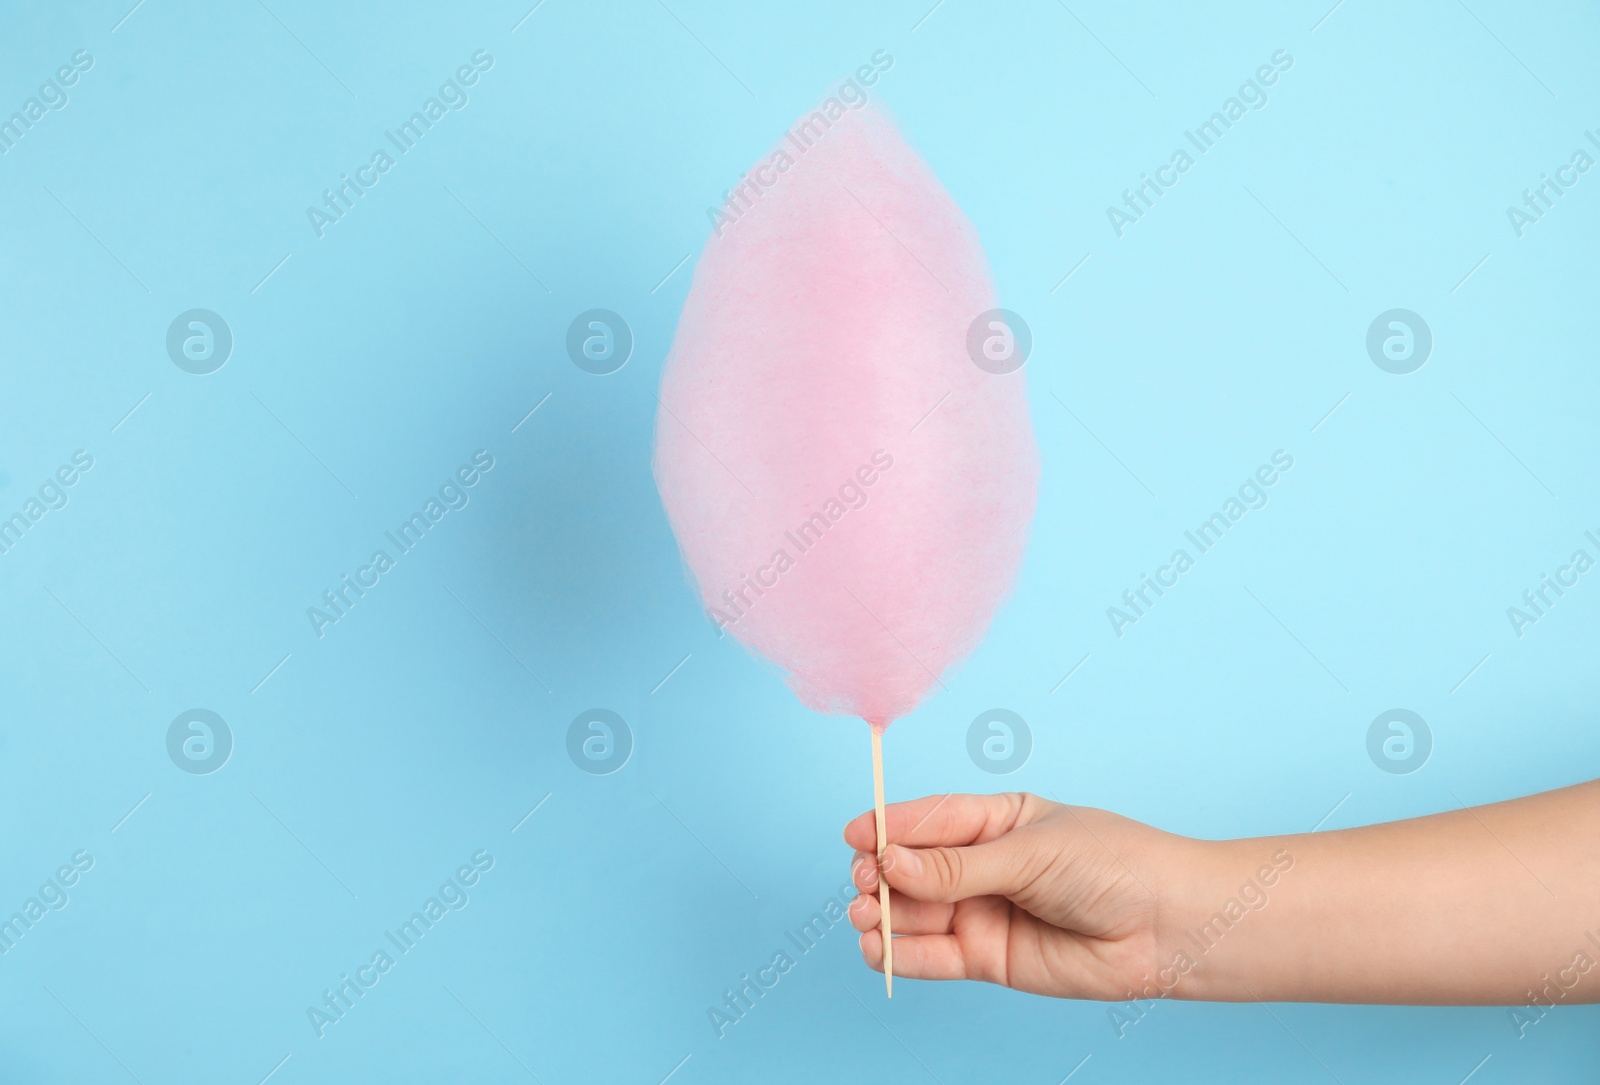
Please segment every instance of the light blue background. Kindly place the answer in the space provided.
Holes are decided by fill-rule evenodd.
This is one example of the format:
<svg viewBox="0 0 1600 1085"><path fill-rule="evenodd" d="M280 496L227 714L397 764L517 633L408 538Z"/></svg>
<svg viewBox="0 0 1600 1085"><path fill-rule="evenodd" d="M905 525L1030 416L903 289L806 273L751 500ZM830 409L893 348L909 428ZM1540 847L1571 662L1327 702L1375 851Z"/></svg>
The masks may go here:
<svg viewBox="0 0 1600 1085"><path fill-rule="evenodd" d="M1587 1081L1600 1055L1600 1010L1560 1010L1518 1038L1505 1010L1162 1004L1119 1039L1103 1005L1049 1001L978 986L901 983L891 1004L841 926L720 1039L706 1016L848 877L840 826L871 802L866 728L803 711L771 670L714 633L688 588L648 470L658 374L720 194L838 79L883 48L895 63L874 88L982 233L1003 301L1032 325L1028 372L1044 471L1039 513L1021 583L976 656L887 738L889 796L1022 787L1208 837L1331 829L1513 796L1600 775L1594 668L1600 579L1593 573L1519 639L1504 612L1600 527L1595 308L1600 172L1588 175L1519 239L1504 212L1600 128L1592 5L1459 2L1164 6L962 0L762 7L702 1L477 6L121 3L7 4L0 20L0 117L82 48L96 59L70 96L0 159L0 512L9 517L78 448L95 466L0 562L0 915L9 914L79 848L95 866L0 963L0 1079L23 1082L488 1082L1005 1081L1328 1081ZM1296 466L1157 607L1119 639L1104 612L1280 447ZM480 448L496 460L470 497L319 640L304 614ZM496 862L456 911L319 1040L306 1013L479 848ZM305 212L480 48L495 58L470 95L320 239ZM1146 217L1117 238L1105 213L1280 48L1294 68ZM623 370L595 378L565 356L567 323L595 306L623 314L637 341ZM208 377L183 373L165 354L167 325L191 307L221 313L236 339L228 364ZM597 705L626 718L637 746L615 775L583 774L565 752L568 722ZM967 724L993 706L1030 721L1035 752L1012 777L984 774L966 756ZM1397 705L1428 720L1436 747L1422 771L1394 777L1367 758L1367 723ZM237 745L214 776L181 773L165 752L168 723L195 706L222 714ZM1397 306L1422 314L1436 341L1422 370L1393 377L1366 356L1367 324Z"/></svg>

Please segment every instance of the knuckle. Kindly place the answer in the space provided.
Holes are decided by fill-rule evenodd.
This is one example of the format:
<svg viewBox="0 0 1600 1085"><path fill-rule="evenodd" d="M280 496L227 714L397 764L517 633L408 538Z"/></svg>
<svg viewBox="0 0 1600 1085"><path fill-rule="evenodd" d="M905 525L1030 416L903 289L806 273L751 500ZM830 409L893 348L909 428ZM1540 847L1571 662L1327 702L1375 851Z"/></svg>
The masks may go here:
<svg viewBox="0 0 1600 1085"><path fill-rule="evenodd" d="M1032 821L1037 814L1044 801L1037 796L1027 792L1016 791L1005 794L1009 824L1013 826Z"/></svg>
<svg viewBox="0 0 1600 1085"><path fill-rule="evenodd" d="M947 847L932 848L923 853L923 858L938 887L948 890L953 889L961 884L963 875L964 859L959 849Z"/></svg>

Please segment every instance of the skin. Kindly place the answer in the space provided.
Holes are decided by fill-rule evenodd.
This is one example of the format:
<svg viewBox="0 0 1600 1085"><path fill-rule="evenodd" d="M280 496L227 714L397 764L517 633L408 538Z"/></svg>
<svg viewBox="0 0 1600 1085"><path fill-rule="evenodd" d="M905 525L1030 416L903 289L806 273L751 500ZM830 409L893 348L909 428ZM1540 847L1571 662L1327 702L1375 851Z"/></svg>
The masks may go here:
<svg viewBox="0 0 1600 1085"><path fill-rule="evenodd" d="M932 796L886 807L888 848L880 867L871 810L844 828L859 896L848 910L867 965L882 971L879 870L891 886L896 976L925 979L971 979L1055 997L1117 1001L1139 998L1509 1006L1600 1001L1600 780L1509 801L1374 826L1295 835L1210 842L1174 835L1106 811L1065 805L1025 793Z"/></svg>

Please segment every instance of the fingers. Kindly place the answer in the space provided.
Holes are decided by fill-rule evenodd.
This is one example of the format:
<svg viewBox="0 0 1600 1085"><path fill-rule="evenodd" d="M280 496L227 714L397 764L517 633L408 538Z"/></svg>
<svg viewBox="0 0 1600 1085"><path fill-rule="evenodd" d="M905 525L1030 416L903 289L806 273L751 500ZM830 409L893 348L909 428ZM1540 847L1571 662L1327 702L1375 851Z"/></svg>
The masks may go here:
<svg viewBox="0 0 1600 1085"><path fill-rule="evenodd" d="M921 934L894 938L894 973L898 977L934 980L948 980L969 978L960 945L953 934ZM881 932L875 929L863 933L860 939L861 952L868 966L877 971L883 971L883 949Z"/></svg>
<svg viewBox="0 0 1600 1085"><path fill-rule="evenodd" d="M859 892L868 896L875 896L879 889L880 869L887 869L890 864L895 861L895 852L892 845L890 852L886 854L881 864L875 856L860 852L855 853L851 864L852 882ZM892 890L897 883L891 877L890 881ZM896 890L894 895L897 900L901 894Z"/></svg>
<svg viewBox="0 0 1600 1085"><path fill-rule="evenodd" d="M941 934L951 932L955 905L938 902L919 901L891 890L892 928L894 934ZM881 920L881 904L875 893L859 896L848 908L848 917L853 927L861 932L879 928Z"/></svg>
<svg viewBox="0 0 1600 1085"><path fill-rule="evenodd" d="M1021 793L978 795L952 793L926 797L909 802L889 804L886 808L886 835L890 841L922 847L935 845L962 846L989 841L1041 817L1051 804L1037 796ZM874 813L868 810L848 823L844 831L845 842L859 850L876 854L877 844Z"/></svg>
<svg viewBox="0 0 1600 1085"><path fill-rule="evenodd" d="M998 840L967 847L908 848L898 844L890 845L882 861L881 869L891 888L917 900L931 902L954 902L969 898L995 895L1006 896L1021 892L1033 878L1037 865L1032 850L1033 840L1026 834L1010 834Z"/></svg>
<svg viewBox="0 0 1600 1085"><path fill-rule="evenodd" d="M890 887L893 930L896 934L944 933L949 932L954 906L948 903L916 900ZM853 882L861 894L849 907L849 919L859 932L880 926L881 906L878 898L879 876L877 863L874 857L858 852L852 865Z"/></svg>

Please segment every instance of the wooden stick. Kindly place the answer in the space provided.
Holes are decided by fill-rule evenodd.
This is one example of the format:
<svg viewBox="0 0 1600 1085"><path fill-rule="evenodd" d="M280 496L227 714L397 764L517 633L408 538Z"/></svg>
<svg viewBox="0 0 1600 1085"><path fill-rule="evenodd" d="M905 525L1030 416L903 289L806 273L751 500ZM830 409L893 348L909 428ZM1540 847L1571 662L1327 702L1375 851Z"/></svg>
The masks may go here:
<svg viewBox="0 0 1600 1085"><path fill-rule="evenodd" d="M893 958L890 911L890 888L882 873L881 862L886 846L886 819L883 775L881 734L874 728L872 734L872 747L877 845L877 855L880 861L880 887L881 921L886 997L892 998Z"/></svg>

